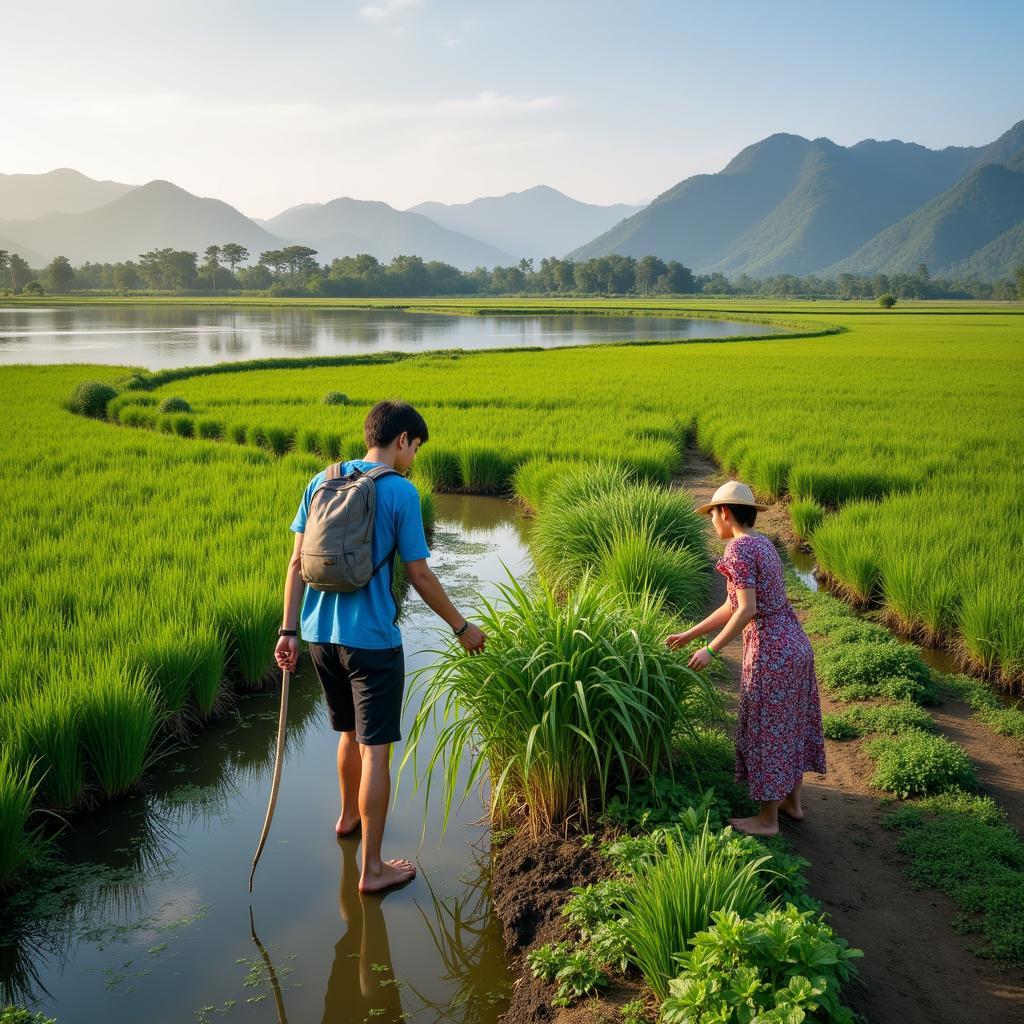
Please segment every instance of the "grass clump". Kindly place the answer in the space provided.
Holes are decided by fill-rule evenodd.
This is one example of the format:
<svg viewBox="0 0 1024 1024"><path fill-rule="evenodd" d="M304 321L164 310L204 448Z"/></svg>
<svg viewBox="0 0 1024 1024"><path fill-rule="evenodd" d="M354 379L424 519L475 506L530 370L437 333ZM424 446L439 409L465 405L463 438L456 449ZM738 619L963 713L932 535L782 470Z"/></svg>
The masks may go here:
<svg viewBox="0 0 1024 1024"><path fill-rule="evenodd" d="M877 766L870 785L905 799L912 796L933 794L956 787L976 788L977 781L972 763L964 751L948 739L918 730L910 730L894 737L882 737L870 742L864 750Z"/></svg>
<svg viewBox="0 0 1024 1024"><path fill-rule="evenodd" d="M915 703L906 700L891 704L886 704L867 707L850 707L839 713L823 715L824 734L829 738L839 740L849 739L872 733L896 735L914 730L933 733L935 726L934 720L928 713Z"/></svg>
<svg viewBox="0 0 1024 1024"><path fill-rule="evenodd" d="M349 400L347 395L339 391L328 391L321 400L323 405L332 406L347 405Z"/></svg>
<svg viewBox="0 0 1024 1024"><path fill-rule="evenodd" d="M714 911L711 927L694 935L691 941L692 948L681 952L677 959L683 971L669 982L669 995L661 1007L663 1024L689 1024L696 1021L735 1022L756 1021L798 1022L806 1019L851 1024L855 1015L840 1002L841 987L856 974L852 961L864 954L841 939L816 914L788 906L784 909L769 909L746 919L733 910Z"/></svg>
<svg viewBox="0 0 1024 1024"><path fill-rule="evenodd" d="M661 606L652 600L626 607L613 592L587 581L561 601L550 587L527 590L514 581L499 587L499 604L483 603L476 618L489 637L486 651L471 657L451 643L435 671L423 674L412 690L420 702L401 767L416 756L436 715L443 718L426 771L429 803L430 772L438 762L443 766L443 828L457 793L468 794L481 776L490 775L490 818L499 828L523 816L534 835L577 814L587 821L592 800L603 810L618 783L649 778L668 762L674 733L694 730L713 716L720 701L711 683L687 668L683 656L664 648L665 622ZM466 772L466 757L471 743L475 753Z"/></svg>
<svg viewBox="0 0 1024 1024"><path fill-rule="evenodd" d="M104 419L107 414L107 403L116 397L117 393L115 389L109 385L99 381L82 381L75 388L65 407L74 414L100 419Z"/></svg>
<svg viewBox="0 0 1024 1024"><path fill-rule="evenodd" d="M983 942L973 952L1009 966L1024 965L1024 841L991 799L953 789L937 796L898 809L882 824L903 833L897 846L908 859L906 870L912 886L936 888L951 897L963 913L953 923L961 932L979 934Z"/></svg>
<svg viewBox="0 0 1024 1024"><path fill-rule="evenodd" d="M716 841L706 825L697 836L687 836L681 829L666 833L664 853L653 862L640 864L636 872L636 883L626 904L623 928L631 950L631 959L660 1000L667 998L669 981L678 973L677 957L685 951L691 939L710 925L714 911L732 911L745 918L762 908L765 902L768 878L762 870L769 857L745 861L735 857L726 846Z"/></svg>
<svg viewBox="0 0 1024 1024"><path fill-rule="evenodd" d="M928 667L913 648L892 640L880 644L871 640L853 640L852 642L832 644L816 652L816 667L819 677L828 688L836 691L845 699L863 699L867 697L884 695L898 699L911 699L921 703L936 703L937 695ZM900 687L892 685L894 679L907 680L904 694L895 696Z"/></svg>
<svg viewBox="0 0 1024 1024"><path fill-rule="evenodd" d="M459 460L455 453L443 449L425 446L422 451L418 451L414 463L414 475L417 480L421 481L433 491L449 491L459 488L462 484Z"/></svg>
<svg viewBox="0 0 1024 1024"><path fill-rule="evenodd" d="M802 540L810 539L824 518L825 512L822 506L812 499L793 500L790 506L789 511L794 530L798 538Z"/></svg>
<svg viewBox="0 0 1024 1024"><path fill-rule="evenodd" d="M191 404L184 398L177 396L170 396L160 401L158 408L158 412L163 414L182 413L191 413L192 409Z"/></svg>
<svg viewBox="0 0 1024 1024"><path fill-rule="evenodd" d="M4 886L16 873L29 857L34 843L34 838L26 829L34 794L34 790L29 771L20 770L9 750L3 748L0 752L0 886Z"/></svg>
<svg viewBox="0 0 1024 1024"><path fill-rule="evenodd" d="M458 468L463 487L472 493L483 494L501 494L507 491L515 467L513 462L502 452L492 448L478 445L467 445L460 449L457 455Z"/></svg>

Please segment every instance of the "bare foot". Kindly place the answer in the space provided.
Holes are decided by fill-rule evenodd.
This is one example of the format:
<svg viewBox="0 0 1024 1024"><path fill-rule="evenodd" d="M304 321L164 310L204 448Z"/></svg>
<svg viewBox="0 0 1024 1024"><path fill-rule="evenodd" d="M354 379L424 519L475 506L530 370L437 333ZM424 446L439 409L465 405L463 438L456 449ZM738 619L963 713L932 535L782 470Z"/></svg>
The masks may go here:
<svg viewBox="0 0 1024 1024"><path fill-rule="evenodd" d="M374 875L363 874L358 887L360 892L365 893L377 892L387 888L403 884L411 880L416 875L416 866L408 860L402 859L393 859L382 862L381 873Z"/></svg>
<svg viewBox="0 0 1024 1024"><path fill-rule="evenodd" d="M778 811L794 821L800 821L804 819L804 813L799 803L792 801L789 796L779 803Z"/></svg>
<svg viewBox="0 0 1024 1024"><path fill-rule="evenodd" d="M360 826L361 820L358 815L351 819L346 819L343 814L337 821L335 830L338 837L345 837L351 835Z"/></svg>
<svg viewBox="0 0 1024 1024"><path fill-rule="evenodd" d="M770 836L778 834L778 828L767 825L758 817L754 816L753 817L729 819L729 824L738 831L754 835Z"/></svg>

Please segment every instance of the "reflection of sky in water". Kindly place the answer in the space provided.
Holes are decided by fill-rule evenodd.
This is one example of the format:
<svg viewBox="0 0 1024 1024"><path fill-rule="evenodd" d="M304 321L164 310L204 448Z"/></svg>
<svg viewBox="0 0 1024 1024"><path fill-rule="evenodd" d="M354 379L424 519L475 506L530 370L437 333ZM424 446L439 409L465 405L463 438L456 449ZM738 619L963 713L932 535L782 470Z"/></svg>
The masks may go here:
<svg viewBox="0 0 1024 1024"><path fill-rule="evenodd" d="M278 993L290 1020L393 1024L405 1012L414 1021L492 1024L503 1008L507 982L500 929L490 914L475 846L485 848L481 803L474 798L455 816L439 849L437 838L439 814L435 798L418 855L425 799L407 774L389 820L383 854L419 856L419 877L402 891L361 899L355 889L358 872L357 842L334 840L338 798L335 765L336 735L328 730L315 677L305 657L290 700L288 751L275 819L251 898L255 926L267 959L250 934L247 883L251 858L266 807L276 728L276 694L241 698L238 714L205 731L191 748L165 761L152 777L150 793L104 805L95 813L74 819L66 876L80 896L76 909L23 932L14 946L0 946L0 995L23 997L26 986L41 998L37 1006L64 1024L99 1021L166 1022L279 1019ZM516 509L499 500L440 495L432 566L463 608L469 608L477 591L495 597L495 582L505 578L502 560L520 579L530 568ZM410 674L432 660L425 651L440 645L442 625L414 594L407 601L403 626ZM400 743L394 749L393 775L405 749ZM407 708L402 724L407 731L415 709Z"/></svg>
<svg viewBox="0 0 1024 1024"><path fill-rule="evenodd" d="M777 329L758 324L684 318L552 315L540 316L454 316L384 310L316 309L289 307L236 309L231 307L137 305L133 306L0 309L0 363L54 363L79 361L141 365L151 369L267 357L354 354L378 351L425 351L443 348L512 348L606 343L630 339L665 339L775 333Z"/></svg>

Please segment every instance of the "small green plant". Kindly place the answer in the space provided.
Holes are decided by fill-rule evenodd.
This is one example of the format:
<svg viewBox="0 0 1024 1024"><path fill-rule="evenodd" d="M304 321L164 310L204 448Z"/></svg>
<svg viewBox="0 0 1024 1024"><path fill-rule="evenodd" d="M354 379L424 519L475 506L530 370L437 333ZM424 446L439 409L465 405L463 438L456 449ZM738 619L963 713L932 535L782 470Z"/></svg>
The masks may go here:
<svg viewBox="0 0 1024 1024"><path fill-rule="evenodd" d="M546 944L531 951L527 954L527 962L534 976L548 982L553 982L558 972L564 964L574 945L568 942Z"/></svg>
<svg viewBox="0 0 1024 1024"><path fill-rule="evenodd" d="M553 1001L554 1006L568 1006L577 999L607 984L608 978L589 949L583 948L569 954L555 976L555 981L559 988Z"/></svg>
<svg viewBox="0 0 1024 1024"><path fill-rule="evenodd" d="M620 1008L620 1014L624 1024L648 1024L646 1016L646 1009L642 1000L636 999L624 1004Z"/></svg>
<svg viewBox="0 0 1024 1024"><path fill-rule="evenodd" d="M577 927L584 938L590 938L598 926L619 918L624 902L629 898L631 883L620 879L607 879L585 887L574 887L571 891L573 895L561 910L561 914L567 918L569 923Z"/></svg>
<svg viewBox="0 0 1024 1024"><path fill-rule="evenodd" d="M348 404L349 400L347 395L339 391L329 391L322 397L322 404L329 406L338 406Z"/></svg>
<svg viewBox="0 0 1024 1024"><path fill-rule="evenodd" d="M886 704L869 707L851 707L840 713L823 715L824 734L830 739L843 740L857 737L870 733L882 733L895 735L912 730L931 732L936 728L931 716L918 705L907 699L894 704Z"/></svg>
<svg viewBox="0 0 1024 1024"><path fill-rule="evenodd" d="M790 907L765 911L747 919L733 911L717 911L712 914L712 927L693 936L691 947L676 958L683 972L669 982L669 996L662 1005L663 1024L691 1024L696 1021L715 1021L721 1024L747 1024L752 1021L774 1024L791 1024L808 1019L836 1024L852 1024L855 1015L840 1002L842 986L856 974L852 961L863 955L860 950L852 949L813 913Z"/></svg>
<svg viewBox="0 0 1024 1024"><path fill-rule="evenodd" d="M76 386L66 406L69 411L78 415L101 419L106 417L107 403L116 397L117 393L115 389L109 385L98 381L83 381Z"/></svg>
<svg viewBox="0 0 1024 1024"><path fill-rule="evenodd" d="M180 413L188 413L192 412L191 404L184 398L176 396L171 396L162 400L158 407L158 411L163 414Z"/></svg>
<svg viewBox="0 0 1024 1024"><path fill-rule="evenodd" d="M880 695L884 686L890 696L893 688L886 684L894 678L908 680L913 686L907 688L915 691L910 699L928 700L935 691L928 668L913 648L895 641L880 643L870 640L856 640L852 642L832 644L816 653L816 666L820 679L831 689L840 690L847 687L858 686L876 690Z"/></svg>
<svg viewBox="0 0 1024 1024"><path fill-rule="evenodd" d="M932 794L956 787L975 788L977 781L972 763L962 749L950 740L918 730L911 730L894 737L882 737L869 743L864 750L877 766L870 785L905 799L910 796Z"/></svg>
<svg viewBox="0 0 1024 1024"><path fill-rule="evenodd" d="M7 1006L0 1009L0 1024L57 1024L56 1019L46 1017L43 1013L33 1012L23 1006Z"/></svg>

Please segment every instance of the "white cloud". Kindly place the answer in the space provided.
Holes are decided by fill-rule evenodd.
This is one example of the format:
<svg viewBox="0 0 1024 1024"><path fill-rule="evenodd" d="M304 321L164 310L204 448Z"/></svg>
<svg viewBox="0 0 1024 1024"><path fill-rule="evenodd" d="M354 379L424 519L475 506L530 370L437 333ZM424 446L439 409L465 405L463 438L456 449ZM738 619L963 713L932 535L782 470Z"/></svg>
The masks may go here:
<svg viewBox="0 0 1024 1024"><path fill-rule="evenodd" d="M361 7L358 12L361 17L371 20L381 21L393 18L405 12L422 6L422 0L373 0Z"/></svg>

